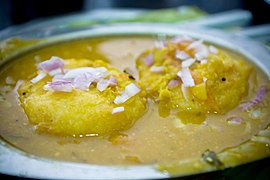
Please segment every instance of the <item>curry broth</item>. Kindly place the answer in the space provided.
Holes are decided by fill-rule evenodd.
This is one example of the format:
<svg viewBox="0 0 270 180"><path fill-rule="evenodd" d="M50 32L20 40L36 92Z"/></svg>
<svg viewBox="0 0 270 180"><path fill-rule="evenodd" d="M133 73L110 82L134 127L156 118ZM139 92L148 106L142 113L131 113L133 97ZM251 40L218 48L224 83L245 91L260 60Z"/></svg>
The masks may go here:
<svg viewBox="0 0 270 180"><path fill-rule="evenodd" d="M157 105L149 100L148 110L144 116L136 122L132 128L109 137L98 137L91 135L84 137L60 137L36 132L34 126L30 124L19 102L15 85L7 85L7 77L11 77L16 81L25 79L32 76L36 69L36 63L54 56L58 56L62 58L79 58L100 59L108 61L111 65L120 69L130 68L135 73L135 77L138 78L135 68L135 61L138 55L143 51L154 46L155 38L147 37L106 37L102 38L85 39L61 43L42 48L29 53L3 66L0 72L0 84L2 89L2 93L0 101L0 134L2 138L23 151L39 156L54 159L87 163L100 164L147 164L188 159L191 158L199 158L206 148L216 152L220 152L225 149L236 146L248 140L260 130L265 129L270 122L269 118L270 114L269 107L263 109L263 113L259 118L251 119L247 113L238 108L233 109L225 115L209 114L204 122L200 124L182 124L173 114L165 118L159 116ZM242 102L256 97L256 90L259 86L269 84L267 77L261 72L255 68L251 75L249 85L249 94ZM235 115L242 117L246 121L241 124L228 124L226 120ZM267 97L267 103L270 97L268 92Z"/></svg>

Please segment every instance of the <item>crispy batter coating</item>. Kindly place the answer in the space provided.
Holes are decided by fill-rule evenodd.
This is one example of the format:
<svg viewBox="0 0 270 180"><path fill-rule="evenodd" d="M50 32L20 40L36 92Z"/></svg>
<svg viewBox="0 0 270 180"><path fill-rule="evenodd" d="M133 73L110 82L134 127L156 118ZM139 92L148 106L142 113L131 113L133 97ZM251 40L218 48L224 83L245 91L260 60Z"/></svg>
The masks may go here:
<svg viewBox="0 0 270 180"><path fill-rule="evenodd" d="M188 67L196 85L192 87L184 87L182 79L176 74L183 69L182 65L183 59L176 58L176 54L179 50L183 51L190 56L190 58L196 59L194 49L188 49L188 46L193 42L189 41L184 41L179 44L167 42L166 47L149 49L142 53L137 60L137 68L139 72L140 81L144 86L149 96L159 104L159 112L161 116L168 116L171 110L175 110L181 114L188 111L188 113L201 113L205 114L210 113L216 113L223 114L237 106L242 98L248 94L248 81L252 68L246 61L233 54L230 54L220 49L215 53L209 53L205 61L201 62L197 60L190 66ZM158 72L151 71L151 66L159 67L163 67L163 70ZM153 58L153 61L151 65L147 61L151 54ZM180 82L172 86L168 85L173 81ZM203 45L208 48L210 46Z"/></svg>
<svg viewBox="0 0 270 180"><path fill-rule="evenodd" d="M38 131L47 132L51 134L64 135L84 135L91 134L108 135L118 131L125 130L131 127L137 119L143 115L146 109L146 100L144 91L141 91L122 104L117 105L113 102L115 98L120 92L124 90L126 86L132 82L136 84L133 80L129 79L128 75L112 67L100 60L92 61L85 59L68 59L65 68L90 67L106 67L109 72L108 77L112 75L116 78L118 82L117 86L109 87L102 92L98 91L93 83L88 91L73 89L73 92L57 92L45 90L42 87L53 78L47 75L46 78L34 84L29 81L36 75L35 73L32 77L24 82L20 87L18 91L22 105L31 123L36 125ZM112 110L118 106L122 106L126 109L122 112L112 114Z"/></svg>

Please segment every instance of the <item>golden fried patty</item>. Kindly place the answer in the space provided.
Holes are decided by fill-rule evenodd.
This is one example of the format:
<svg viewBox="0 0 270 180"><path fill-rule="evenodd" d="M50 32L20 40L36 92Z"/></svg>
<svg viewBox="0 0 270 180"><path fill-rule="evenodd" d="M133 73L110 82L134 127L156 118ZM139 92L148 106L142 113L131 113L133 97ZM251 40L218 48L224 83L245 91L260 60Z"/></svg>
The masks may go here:
<svg viewBox="0 0 270 180"><path fill-rule="evenodd" d="M177 112L186 112L199 115L209 113L224 113L238 105L241 98L248 94L248 81L251 70L251 66L246 63L243 59L211 46L205 45L202 41L198 41L187 39L183 39L176 42L167 41L165 47L158 47L147 50L140 55L137 60L137 68L139 72L140 81L144 86L149 96L159 103L159 111L161 116L167 116L171 110L177 110Z"/></svg>
<svg viewBox="0 0 270 180"><path fill-rule="evenodd" d="M70 59L66 61L64 69L69 69L81 67L105 67L108 71L106 78L112 76L117 80L117 84L113 86L109 86L102 92L97 89L97 85L95 82L91 84L89 90L72 89L72 92L66 92L49 90L45 88L46 83L52 81L52 77L48 75L41 80L35 83L30 82L31 79L26 80L20 87L18 91L22 105L31 123L35 125L39 131L46 132L53 134L64 135L86 135L92 134L107 135L112 133L130 128L138 118L144 114L146 107L146 99L143 91L141 91L124 102L116 104L114 101L125 89L131 83L138 85L134 80L129 79L128 75L123 73L100 60L92 61L85 59ZM120 107L121 111L114 109ZM34 76L41 71L37 71Z"/></svg>

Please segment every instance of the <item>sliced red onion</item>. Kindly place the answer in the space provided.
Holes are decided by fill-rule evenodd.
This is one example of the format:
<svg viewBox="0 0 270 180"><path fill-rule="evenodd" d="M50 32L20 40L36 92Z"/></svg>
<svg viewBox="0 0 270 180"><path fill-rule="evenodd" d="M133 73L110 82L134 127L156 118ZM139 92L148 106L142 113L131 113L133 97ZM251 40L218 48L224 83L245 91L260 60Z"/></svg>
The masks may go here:
<svg viewBox="0 0 270 180"><path fill-rule="evenodd" d="M118 83L117 79L112 76L110 76L109 79L110 85L117 85Z"/></svg>
<svg viewBox="0 0 270 180"><path fill-rule="evenodd" d="M67 70L65 70L66 74L62 75L64 74L52 73L53 77L52 82L44 86L45 91L46 90L50 90L59 91L71 92L73 90L69 87L81 90L88 90L92 82L97 82L98 84L97 88L101 91L103 91L107 88L107 84L105 89L105 87L103 79L107 74L108 72L106 68L104 67L99 67L95 68L89 67L81 67L83 68L78 68ZM112 76L105 82L109 85L115 85L117 84L117 80L113 77ZM62 71L62 69L56 69L52 71L58 72Z"/></svg>
<svg viewBox="0 0 270 180"><path fill-rule="evenodd" d="M177 50L175 56L177 59L184 60L190 58L189 53L188 55L185 51Z"/></svg>
<svg viewBox="0 0 270 180"><path fill-rule="evenodd" d="M110 85L110 81L108 80L103 79L101 80L97 83L97 89L101 92L102 92Z"/></svg>
<svg viewBox="0 0 270 180"><path fill-rule="evenodd" d="M84 74L77 75L74 79L72 83L72 86L76 89L84 90L88 90L92 82L95 80L93 76L89 75L88 73L84 73Z"/></svg>
<svg viewBox="0 0 270 180"><path fill-rule="evenodd" d="M193 87L195 84L194 80L189 69L190 68L184 68L176 74L178 75L176 76L180 77L183 82L183 85L186 87Z"/></svg>
<svg viewBox="0 0 270 180"><path fill-rule="evenodd" d="M47 91L51 90L52 91L54 90L47 84L43 86L43 89Z"/></svg>
<svg viewBox="0 0 270 180"><path fill-rule="evenodd" d="M69 71L71 70L67 69L63 69L64 74L65 74Z"/></svg>
<svg viewBox="0 0 270 180"><path fill-rule="evenodd" d="M52 56L51 59L50 59L46 61L41 62L38 66L38 69L46 72L49 72L56 69L63 69L65 63L64 60L58 57L54 56Z"/></svg>
<svg viewBox="0 0 270 180"><path fill-rule="evenodd" d="M52 79L52 82L60 81L65 82L71 82L75 79L71 78L64 78L64 74L59 74L55 75Z"/></svg>
<svg viewBox="0 0 270 180"><path fill-rule="evenodd" d="M117 80L112 76L107 80L102 79L107 76L108 70L104 67L99 67L95 68L91 67L84 67L67 70L68 69L63 69L65 62L60 58L52 55L51 59L40 63L38 69L44 71L30 81L35 84L46 76L46 72L53 77L52 82L48 82L44 87L44 90L49 90L67 92L71 92L73 88L83 90L88 90L92 82L97 82L97 90L103 91L110 85L117 85Z"/></svg>
<svg viewBox="0 0 270 180"><path fill-rule="evenodd" d="M243 110L247 110L254 107L262 101L267 92L268 91L266 87L260 87L255 98L250 102L248 102L244 104L240 105L240 106Z"/></svg>
<svg viewBox="0 0 270 180"><path fill-rule="evenodd" d="M150 70L151 72L160 73L164 71L164 66L151 66Z"/></svg>
<svg viewBox="0 0 270 180"><path fill-rule="evenodd" d="M213 54L217 54L218 53L218 49L215 47L211 45L210 45L208 49L209 49L209 52Z"/></svg>
<svg viewBox="0 0 270 180"><path fill-rule="evenodd" d="M122 107L117 107L112 110L112 114L114 114L122 112L125 110L124 107L120 106Z"/></svg>
<svg viewBox="0 0 270 180"><path fill-rule="evenodd" d="M187 50L201 48L203 41L202 39L195 41L188 45L186 49Z"/></svg>
<svg viewBox="0 0 270 180"><path fill-rule="evenodd" d="M114 98L114 103L116 104L120 104L125 102L130 98L127 94L123 94L119 96L116 96L115 100Z"/></svg>
<svg viewBox="0 0 270 180"><path fill-rule="evenodd" d="M140 92L140 88L139 87L138 88L136 84L132 83L130 83L130 84L126 86L124 92L123 91L122 95L116 97L114 101L115 104L120 104L125 102L130 98L134 96L138 93Z"/></svg>
<svg viewBox="0 0 270 180"><path fill-rule="evenodd" d="M207 64L208 60L207 59L203 59L199 62L202 64Z"/></svg>
<svg viewBox="0 0 270 180"><path fill-rule="evenodd" d="M185 98L186 101L189 101L189 92L187 88L187 87L184 86L184 84L181 85L181 90L184 98Z"/></svg>
<svg viewBox="0 0 270 180"><path fill-rule="evenodd" d="M125 93L129 96L131 97L135 95L140 92L140 88L135 84L133 83L131 83L125 87L125 89L124 93Z"/></svg>
<svg viewBox="0 0 270 180"><path fill-rule="evenodd" d="M207 58L209 54L209 52L206 46L204 45L201 46L196 49L194 50L196 50L195 57L197 60L201 61L203 59Z"/></svg>
<svg viewBox="0 0 270 180"><path fill-rule="evenodd" d="M65 78L74 78L78 76L79 75L86 73L93 73L95 72L94 68L90 67L80 67L82 68L69 69L66 73L64 77Z"/></svg>
<svg viewBox="0 0 270 180"><path fill-rule="evenodd" d="M113 86L117 85L117 80L112 76L110 76L108 80L104 79L102 79L99 81L98 81L97 85L97 89L102 92L109 86Z"/></svg>
<svg viewBox="0 0 270 180"><path fill-rule="evenodd" d="M180 80L174 79L173 79L169 81L168 86L169 89L172 89L180 85Z"/></svg>
<svg viewBox="0 0 270 180"><path fill-rule="evenodd" d="M52 82L59 81L66 81L64 78L64 74L59 74L55 75L52 79Z"/></svg>
<svg viewBox="0 0 270 180"><path fill-rule="evenodd" d="M152 65L154 61L152 52L151 54L150 54L144 59L144 63L148 66L151 66Z"/></svg>
<svg viewBox="0 0 270 180"><path fill-rule="evenodd" d="M46 87L45 85L44 88L44 89L49 90L51 90L59 92L72 92L73 86L72 88L72 83L68 82L48 82Z"/></svg>
<svg viewBox="0 0 270 180"><path fill-rule="evenodd" d="M93 74L95 78L95 80L96 82L100 80L101 79L106 77L108 73L108 70L104 67L98 67L96 68L95 69L95 73Z"/></svg>
<svg viewBox="0 0 270 180"><path fill-rule="evenodd" d="M107 70L105 67L91 68L93 67L82 67L80 68L71 69L65 74L64 78L74 78L79 75L87 73L93 75L95 78L96 79L104 78L107 74L108 71Z"/></svg>
<svg viewBox="0 0 270 180"><path fill-rule="evenodd" d="M182 67L185 68L186 68L192 65L196 60L192 58L190 58L188 59L183 61L182 63Z"/></svg>
<svg viewBox="0 0 270 180"><path fill-rule="evenodd" d="M38 82L44 78L46 77L46 73L44 72L40 72L36 77L30 80L30 82L34 83L34 84Z"/></svg>
<svg viewBox="0 0 270 180"><path fill-rule="evenodd" d="M50 60L45 61L39 64L39 69L45 71L41 73L36 77L31 80L31 82L35 83L39 81L46 76L46 72L53 77L52 82L48 82L44 87L44 90L51 90L56 91L71 92L73 88L83 90L88 90L92 82L97 82L97 90L103 91L110 85L117 85L117 80L112 76L107 80L102 79L107 76L108 70L104 67L99 67L95 68L91 67L84 67L72 69L63 69L65 62L61 58L53 56Z"/></svg>
<svg viewBox="0 0 270 180"><path fill-rule="evenodd" d="M47 73L51 76L54 76L58 74L62 74L62 69L61 68L57 68L57 69L52 70Z"/></svg>
<svg viewBox="0 0 270 180"><path fill-rule="evenodd" d="M227 118L227 123L230 124L237 124L235 125L242 124L244 122L242 118L240 117L232 117L228 119Z"/></svg>

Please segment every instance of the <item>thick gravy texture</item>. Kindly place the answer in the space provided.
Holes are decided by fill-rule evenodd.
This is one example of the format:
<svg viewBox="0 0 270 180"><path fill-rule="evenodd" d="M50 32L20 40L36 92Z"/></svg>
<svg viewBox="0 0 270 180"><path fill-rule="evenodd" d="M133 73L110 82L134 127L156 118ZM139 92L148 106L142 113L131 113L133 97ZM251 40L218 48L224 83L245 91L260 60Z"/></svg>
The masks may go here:
<svg viewBox="0 0 270 180"><path fill-rule="evenodd" d="M163 118L158 115L158 109L156 105L149 100L148 110L144 116L136 122L132 128L126 131L107 137L98 137L95 135L91 135L84 137L64 137L54 136L37 132L34 126L30 124L19 102L15 85L19 80L23 80L31 75L36 71L36 63L42 60L48 59L52 56L58 56L62 58L78 58L103 59L108 61L111 65L120 69L130 68L138 79L135 68L135 61L138 55L146 49L154 46L155 39L151 37L103 37L105 38L87 39L79 40L61 43L42 48L15 59L11 62L1 67L0 76L1 95L0 98L0 134L3 139L20 149L28 153L43 157L60 160L97 164L148 164L169 161L182 160L192 158L199 158L206 149L219 152L227 148L236 146L248 140L260 130L265 129L270 122L270 114L269 107L263 110L259 117L251 118L239 108L235 108L225 115L208 115L205 121L201 124L183 124L173 115ZM243 101L254 98L257 90L259 86L269 84L268 80L261 71L255 69L251 75L249 85L249 95ZM244 119L244 123L236 124L228 124L227 119L234 116L240 116ZM266 98L269 98L269 92Z"/></svg>

